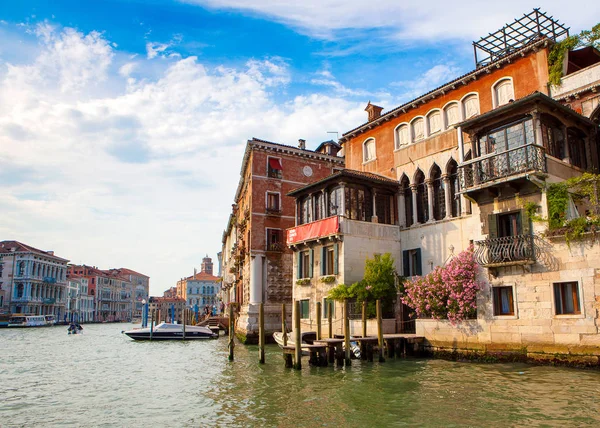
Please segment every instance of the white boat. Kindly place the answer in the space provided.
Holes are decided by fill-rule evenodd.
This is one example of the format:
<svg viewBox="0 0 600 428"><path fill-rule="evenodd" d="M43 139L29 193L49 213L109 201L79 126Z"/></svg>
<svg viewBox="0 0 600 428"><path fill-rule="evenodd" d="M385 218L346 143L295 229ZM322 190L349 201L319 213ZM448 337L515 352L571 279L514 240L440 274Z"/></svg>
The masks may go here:
<svg viewBox="0 0 600 428"><path fill-rule="evenodd" d="M10 318L8 323L8 327L42 327L48 325L46 319L44 315L18 314L13 314Z"/></svg>
<svg viewBox="0 0 600 428"><path fill-rule="evenodd" d="M172 324L163 322L154 327L151 332L151 327L130 330L123 333L135 340L188 340L211 339L217 339L219 335L211 331L208 327L187 325L185 327L185 337L184 334L183 324Z"/></svg>
<svg viewBox="0 0 600 428"><path fill-rule="evenodd" d="M301 332L301 344L313 344L314 341L317 340L316 336L316 332L311 331L309 332ZM352 355L356 358L360 358L361 354L360 351L360 347L356 342L350 341L350 347ZM283 349L283 336L282 332L274 332L273 337L276 343ZM294 336L293 332L289 332L291 333L287 333L287 342L288 346L294 346ZM303 351L302 354L304 355L308 355L308 351Z"/></svg>
<svg viewBox="0 0 600 428"><path fill-rule="evenodd" d="M52 326L56 324L56 320L54 315L44 315L46 323L48 326Z"/></svg>

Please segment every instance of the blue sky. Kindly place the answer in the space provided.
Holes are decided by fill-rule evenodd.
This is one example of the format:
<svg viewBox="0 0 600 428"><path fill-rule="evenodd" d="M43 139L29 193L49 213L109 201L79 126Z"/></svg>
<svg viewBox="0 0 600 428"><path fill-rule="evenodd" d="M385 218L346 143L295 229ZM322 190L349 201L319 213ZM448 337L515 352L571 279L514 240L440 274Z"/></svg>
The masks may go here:
<svg viewBox="0 0 600 428"><path fill-rule="evenodd" d="M492 8L479 1L448 2L307 0L302 2L267 0L114 0L90 1L68 0L26 1L3 1L0 10L0 205L2 209L0 239L16 239L72 260L105 268L125 266L151 275L151 293L158 294L184 276L191 275L207 252L215 260L238 181L245 140L256 137L293 145L302 137L311 149L332 136L328 131L344 132L366 121L364 107L369 100L390 109L473 68L471 41L496 29L538 5L528 1L507 0ZM540 7L578 31L596 24L600 11L598 4L587 5L585 12L555 0Z"/></svg>

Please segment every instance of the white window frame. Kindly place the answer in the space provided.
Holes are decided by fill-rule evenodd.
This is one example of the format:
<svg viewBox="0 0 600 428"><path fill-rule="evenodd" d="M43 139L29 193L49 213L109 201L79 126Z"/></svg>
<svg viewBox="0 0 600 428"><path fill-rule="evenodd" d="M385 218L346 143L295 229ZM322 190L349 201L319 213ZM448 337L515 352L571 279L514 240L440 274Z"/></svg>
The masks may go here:
<svg viewBox="0 0 600 428"><path fill-rule="evenodd" d="M584 298L582 282L579 280L562 280L560 281L555 281L550 283L550 293L552 304L552 313L554 319L581 319L585 318L585 313ZM556 307L554 291L554 284L568 283L573 282L577 283L580 310L580 314L557 314Z"/></svg>
<svg viewBox="0 0 600 428"><path fill-rule="evenodd" d="M516 288L516 284L512 283L513 284L499 284L490 286L490 298L492 318L495 319L519 319L519 315L518 310L519 306L518 304ZM495 305L494 298L494 288L499 288L502 287L512 287L513 306L513 310L514 314L512 315L495 315L494 310Z"/></svg>
<svg viewBox="0 0 600 428"><path fill-rule="evenodd" d="M423 116L415 116L410 122L410 137L411 143L416 143L422 141L428 137L427 132L425 117ZM420 119L423 123L423 137L419 139L416 139L414 132L414 124Z"/></svg>
<svg viewBox="0 0 600 428"><path fill-rule="evenodd" d="M478 92L471 92L466 94L461 98L460 103L462 119L463 121L477 116L481 114L481 109L479 97ZM465 101L472 96L473 96L477 99L478 112L477 114L467 117L467 115L465 109Z"/></svg>
<svg viewBox="0 0 600 428"><path fill-rule="evenodd" d="M374 137L369 137L364 141L362 145L363 155L363 164L369 163L377 159L376 145L376 141ZM373 158L371 159L372 158L367 159L367 144L369 143L372 142L373 146Z"/></svg>
<svg viewBox="0 0 600 428"><path fill-rule="evenodd" d="M426 133L428 137L442 132L445 130L442 111L440 109L436 108L431 110L427 113L425 117ZM440 127L438 131L433 132L431 131L430 122L430 117L436 113L440 115Z"/></svg>
<svg viewBox="0 0 600 428"><path fill-rule="evenodd" d="M497 87L504 82L510 82L511 87L512 91L512 95L511 99L515 99L513 78L509 76L505 76L497 80L491 87L491 88L493 107L494 108L500 107L497 95Z"/></svg>
<svg viewBox="0 0 600 428"><path fill-rule="evenodd" d="M412 143L411 128L409 123L407 122L402 122L395 127L394 132L394 142L395 150L398 150L411 144ZM399 129L403 127L406 127L408 137L408 141L405 145L400 145L399 134Z"/></svg>
<svg viewBox="0 0 600 428"><path fill-rule="evenodd" d="M444 129L448 129L452 126L456 124L461 122L463 119L461 106L459 101L454 100L445 104L442 109L442 117ZM458 113L458 118L456 123L454 124L449 124L447 118L447 109L453 105L457 107Z"/></svg>

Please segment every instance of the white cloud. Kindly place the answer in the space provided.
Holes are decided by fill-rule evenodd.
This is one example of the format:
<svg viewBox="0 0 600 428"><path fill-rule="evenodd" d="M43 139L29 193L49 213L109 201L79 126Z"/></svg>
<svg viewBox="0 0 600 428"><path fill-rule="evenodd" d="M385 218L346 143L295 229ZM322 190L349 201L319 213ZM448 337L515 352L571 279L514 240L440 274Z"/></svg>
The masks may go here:
<svg viewBox="0 0 600 428"><path fill-rule="evenodd" d="M489 3L478 0L466 0L450 3L446 1L432 0L427 2L412 0L379 0L374 2L329 0L282 1L278 0L179 0L188 3L192 3L219 9L232 9L258 13L272 19L286 24L319 38L333 38L352 35L343 30L356 29L384 29L389 35L394 34L401 40L444 40L456 38L475 39L481 37L539 6L539 1L525 0L507 0L500 2ZM581 13L580 7L571 7L562 0L547 0L541 8L576 30L590 27L595 24L600 13L600 2L592 2L586 5L586 13Z"/></svg>
<svg viewBox="0 0 600 428"><path fill-rule="evenodd" d="M154 67L151 76L143 74L150 60L136 57L136 63L113 61L118 53L100 32L85 34L69 28L59 29L44 25L36 29L41 51L27 63L7 64L7 70L0 78L0 178L2 182L0 235L5 239L18 239L40 248L53 249L62 257L107 268L122 265L147 273L152 277L152 293L160 292L197 266L205 253L216 255L237 184L245 141L254 136L293 145L302 137L313 147L328 138L327 131L345 131L364 119L363 107L340 96L312 95L300 96L288 102L276 102L274 93L284 89L291 81L289 65L281 58L252 59L240 68L208 67L195 57L167 59L161 72ZM100 79L109 90L97 90ZM136 78L130 77L135 67Z"/></svg>
<svg viewBox="0 0 600 428"><path fill-rule="evenodd" d="M420 76L413 80L393 82L389 86L400 88L402 92L396 96L403 102L405 102L415 98L448 82L454 79L460 75L460 68L451 63L445 64L438 64L432 67Z"/></svg>
<svg viewBox="0 0 600 428"><path fill-rule="evenodd" d="M148 42L146 45L147 57L148 59L152 59L158 56L167 50L170 46L170 44L163 43L159 43Z"/></svg>

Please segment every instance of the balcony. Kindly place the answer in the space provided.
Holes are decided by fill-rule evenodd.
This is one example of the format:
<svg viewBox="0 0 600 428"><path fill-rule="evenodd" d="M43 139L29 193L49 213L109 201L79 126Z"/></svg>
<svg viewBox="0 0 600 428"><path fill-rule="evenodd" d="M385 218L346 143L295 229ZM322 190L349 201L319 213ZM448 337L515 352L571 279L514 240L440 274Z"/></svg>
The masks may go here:
<svg viewBox="0 0 600 428"><path fill-rule="evenodd" d="M267 207L266 210L266 215L269 216L281 216L282 214L282 210L279 208Z"/></svg>
<svg viewBox="0 0 600 428"><path fill-rule="evenodd" d="M45 283L52 284L56 283L56 278L50 277L43 277L43 282Z"/></svg>
<svg viewBox="0 0 600 428"><path fill-rule="evenodd" d="M460 174L461 193L471 193L503 183L521 179L526 179L528 174L535 173L539 173L543 174L547 172L545 153L543 147L533 144L529 144L501 152L482 156L475 159L464 162L459 166Z"/></svg>
<svg viewBox="0 0 600 428"><path fill-rule="evenodd" d="M560 98L569 96L573 96L573 94L587 87L593 86L595 82L600 81L600 63L595 64L590 66L569 75L563 77L559 86L550 85L551 91L551 96L555 98ZM591 112L583 112L586 116Z"/></svg>
<svg viewBox="0 0 600 428"><path fill-rule="evenodd" d="M397 240L399 239L399 226L386 224L347 219L343 216L335 216L291 228L287 230L287 245L294 245L313 240L323 239L336 235L363 236L371 238Z"/></svg>
<svg viewBox="0 0 600 428"><path fill-rule="evenodd" d="M475 259L477 263L484 267L497 267L533 264L540 252L538 242L539 238L530 234L512 236L488 239L475 242Z"/></svg>

